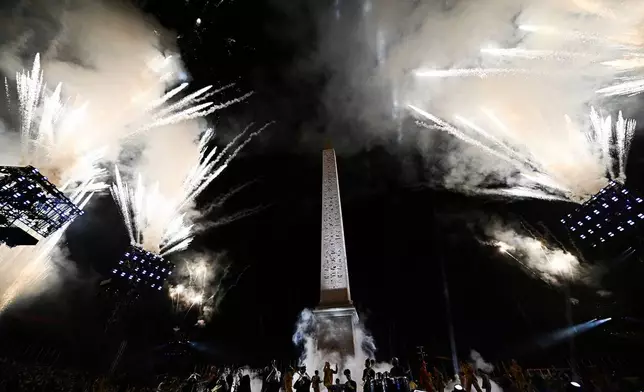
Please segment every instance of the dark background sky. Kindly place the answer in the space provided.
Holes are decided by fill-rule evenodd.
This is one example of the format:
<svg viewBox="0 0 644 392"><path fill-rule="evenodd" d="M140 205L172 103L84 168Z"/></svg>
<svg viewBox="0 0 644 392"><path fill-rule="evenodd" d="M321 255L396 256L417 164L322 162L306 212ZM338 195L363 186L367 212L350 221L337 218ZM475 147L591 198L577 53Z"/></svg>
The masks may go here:
<svg viewBox="0 0 644 392"><path fill-rule="evenodd" d="M352 296L363 321L375 337L379 359L412 353L422 344L431 355L449 355L447 320L440 265L445 264L458 349L463 354L473 347L489 358L543 353L525 348L534 336L566 325L564 292L532 278L494 249L480 245L475 237L478 225L495 216L508 220L551 223L572 206L545 202L512 202L469 197L429 187L438 171L430 167L436 158L426 159L411 143L396 144L395 138L367 139L360 123L335 116L324 95L333 70L318 61L320 16L331 8L331 1L224 1L217 7L197 1L163 1L141 6L180 35L179 45L195 85L237 83L235 92L255 91L254 97L212 119L221 129L235 130L251 121L276 123L249 146L200 200L205 204L223 192L252 181L250 185L229 201L220 215L258 206L266 207L255 215L201 234L195 243L195 250L225 252L239 281L228 293L211 322L203 330L186 329L220 358L262 362L270 357L295 358L298 350L290 342L300 310L315 307L319 298L321 215L321 152L327 141L338 147L338 164ZM65 283L65 289L9 313L3 325L20 326L22 334L42 335L42 341L55 337L79 358L88 353L83 343L98 340L104 323L96 298L97 287L86 284L88 280L96 282L127 245L127 238L113 203L107 198L95 203L94 212L78 220L69 230L70 257L79 265L78 278ZM574 295L581 301L573 317L581 322L592 318L602 310L597 304L620 303L608 312L636 317L641 311L638 300L641 268L637 260L614 268L613 299L599 299L594 289L578 290ZM142 299L130 328L131 338L154 347L171 338L173 325L192 325L195 315L173 315L164 297ZM414 139L416 130L409 122L407 138ZM195 18L203 19L196 34ZM606 331L595 336L608 338ZM639 163L632 157L631 168Z"/></svg>

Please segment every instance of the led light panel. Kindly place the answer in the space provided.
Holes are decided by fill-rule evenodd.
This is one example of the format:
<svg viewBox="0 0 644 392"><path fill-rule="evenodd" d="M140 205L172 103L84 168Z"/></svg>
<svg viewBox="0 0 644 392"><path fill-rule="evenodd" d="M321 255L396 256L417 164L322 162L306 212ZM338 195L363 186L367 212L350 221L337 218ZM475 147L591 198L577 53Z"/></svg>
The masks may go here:
<svg viewBox="0 0 644 392"><path fill-rule="evenodd" d="M171 274L175 267L174 264L167 261L159 255L145 250L135 245L131 245L118 263L116 267L111 270L112 274L117 277L128 281L134 285L148 287L152 289L159 290L163 288L164 283Z"/></svg>
<svg viewBox="0 0 644 392"><path fill-rule="evenodd" d="M633 235L644 222L644 200L639 196L631 192L623 185L612 180L607 186L571 213L560 219L578 243L594 248L602 247L606 244L613 243L618 239Z"/></svg>
<svg viewBox="0 0 644 392"><path fill-rule="evenodd" d="M53 184L35 168L31 166L20 167L0 166L0 229L19 229L38 240L46 238L82 214L84 213Z"/></svg>

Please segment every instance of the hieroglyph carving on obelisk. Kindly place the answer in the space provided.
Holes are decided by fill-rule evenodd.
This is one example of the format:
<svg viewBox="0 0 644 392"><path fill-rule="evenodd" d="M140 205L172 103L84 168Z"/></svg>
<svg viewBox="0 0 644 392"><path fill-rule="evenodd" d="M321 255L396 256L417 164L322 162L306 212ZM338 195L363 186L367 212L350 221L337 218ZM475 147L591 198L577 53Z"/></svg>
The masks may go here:
<svg viewBox="0 0 644 392"><path fill-rule="evenodd" d="M323 150L323 175L322 198L322 243L321 266L321 298L320 305L350 305L351 303L346 252L343 225L341 204L335 153L333 149Z"/></svg>

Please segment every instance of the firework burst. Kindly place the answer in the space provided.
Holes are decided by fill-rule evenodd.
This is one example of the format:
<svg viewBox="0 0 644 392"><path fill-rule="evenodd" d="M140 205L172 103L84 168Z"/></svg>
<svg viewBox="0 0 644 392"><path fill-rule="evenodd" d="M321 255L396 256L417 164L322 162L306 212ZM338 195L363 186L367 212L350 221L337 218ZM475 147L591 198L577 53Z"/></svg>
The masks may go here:
<svg viewBox="0 0 644 392"><path fill-rule="evenodd" d="M148 186L141 174L136 175L135 185L131 187L123 179L117 166L115 170L115 181L111 188L112 195L119 207L127 228L132 243L154 253L166 255L186 249L193 240L194 228L189 211L196 197L224 171L228 165L253 137L262 132L268 125L249 133L250 125L219 152L217 148L208 148L215 134L212 129L207 130L199 140L200 154L198 162L184 177L182 188L172 197L163 194L160 190L158 183Z"/></svg>
<svg viewBox="0 0 644 392"><path fill-rule="evenodd" d="M462 158L452 157L456 164L449 169L447 182L456 183L469 191L510 196L581 202L598 192L611 180L624 181L629 148L636 124L619 110L621 102L644 91L644 43L640 27L644 19L644 5L628 1L618 7L606 1L527 1L517 3L495 2L463 2L450 11L435 10L427 16L423 27L412 33L423 35L405 40L393 51L391 62L393 68L401 63L414 70L406 92L408 108L427 127L447 132L496 159L473 158L459 151ZM424 53L438 53L434 58L414 58L415 65L405 63L404 55L409 55L412 44L421 45ZM497 174L499 188L490 189L489 178L481 179L489 174ZM462 30L462 26L470 26L477 31L476 36ZM478 176L461 172L465 167L483 174ZM442 40L431 38L440 27ZM476 159L479 164L472 168L469 159ZM431 63L444 66L427 67Z"/></svg>
<svg viewBox="0 0 644 392"><path fill-rule="evenodd" d="M22 71L16 74L15 81L6 78L4 88L9 101L8 108L14 111L21 124L15 138L9 131L0 133L4 164L12 166L32 165L79 207L85 207L94 193L107 187L102 178L107 174L103 168L116 161L123 150L134 144L138 146L145 143L157 129L200 118L247 98L251 93L241 95L225 102L214 102L210 98L233 85L218 88L211 86L189 90L188 79L179 55L171 52L173 44L162 28L132 8L115 6L109 2L82 2L71 7L52 7L45 11L61 11L61 23L55 37L39 34L37 42L49 42L50 46ZM7 306L24 291L40 288L39 282L53 271L52 264L66 226L31 249L1 249L0 266L5 294L1 307ZM180 200L167 199L151 185L136 193L144 200L151 192L154 206L161 207L169 204L179 209L200 191L186 184L188 194ZM32 50L26 41L14 45L10 44L3 46L2 65L5 70L15 66L15 59L19 59ZM189 223L161 209L168 221L170 237L165 238L180 248L182 239L189 239L180 232ZM43 22L37 18L32 21L16 21L16 27L31 31L34 25ZM70 61L60 53L74 53L74 60Z"/></svg>
<svg viewBox="0 0 644 392"><path fill-rule="evenodd" d="M76 106L64 103L61 98L62 85L58 84L53 91L49 91L43 81L43 75L40 64L40 56L36 55L31 71L21 71L16 75L21 131L21 164L34 166L62 191L82 205L87 204L94 193L108 187L100 180L106 173L99 165L104 156L104 148L95 148L84 143L83 135L88 125L84 116L85 105Z"/></svg>
<svg viewBox="0 0 644 392"><path fill-rule="evenodd" d="M176 285L170 287L169 295L172 300L174 311L178 314L183 314L184 320L193 309L197 311L198 323L201 327L209 319L217 308L220 302L231 288L235 286L236 282L230 285L225 285L224 281L230 276L230 266L222 266L219 258L212 258L201 256L187 258L180 262L181 266L178 271ZM238 282L244 272L236 278Z"/></svg>
<svg viewBox="0 0 644 392"><path fill-rule="evenodd" d="M77 206L82 209L87 205L95 193L108 187L101 179L106 173L99 165L104 153L102 148L97 149L84 144L81 135L85 133L84 105L77 106L61 101L62 84L57 85L52 92L44 84L39 55L36 55L31 70L20 71L16 76L16 88L19 106L20 136L20 160L17 164L35 166L44 175ZM36 246L11 249L4 247L0 248L0 272L4 278L4 290L0 298L0 312L7 308L19 297L29 292L34 293L42 289L42 281L48 277L53 269L53 258L70 221L49 237L40 241ZM9 82L5 80L8 101L11 93Z"/></svg>
<svg viewBox="0 0 644 392"><path fill-rule="evenodd" d="M498 136L494 136L494 131L488 131L461 116L455 116L455 123L461 123L465 131L413 105L408 105L410 110L433 124L418 122L423 127L444 131L477 148L504 161L516 170L518 184L510 188L497 190L481 189L476 191L485 194L498 194L517 197L582 202L596 193L612 179L622 182L626 179L626 164L630 147L636 124L635 120L627 119L619 112L617 121L613 122L610 116L602 117L595 108L591 108L589 118L592 127L584 130L572 127L572 123L566 119L562 122L567 129L569 141L574 140L577 154L571 156L557 157L540 150L541 144L519 145L513 140L505 141L500 139L507 135L506 128L492 112L484 110L490 124L497 126L496 132ZM591 177L574 177L581 162L575 160L580 157L597 164L601 173L590 173Z"/></svg>
<svg viewBox="0 0 644 392"><path fill-rule="evenodd" d="M5 288L0 297L0 313L12 305L17 298L30 294L37 294L44 289L42 283L54 270L54 261L62 239L66 230L72 222L68 222L52 235L42 240L36 246L14 248L0 247L0 273L3 277L2 282ZM90 199L84 192L77 191L72 195L70 200L80 208L84 208Z"/></svg>
<svg viewBox="0 0 644 392"><path fill-rule="evenodd" d="M509 257L518 263L526 271L536 278L540 279L549 284L558 285L570 281L584 281L590 284L593 272L590 266L583 264L573 255L563 250L545 245L543 241L536 238L519 234L513 230L497 225L487 229L489 235L497 239L487 244L497 248L499 252Z"/></svg>

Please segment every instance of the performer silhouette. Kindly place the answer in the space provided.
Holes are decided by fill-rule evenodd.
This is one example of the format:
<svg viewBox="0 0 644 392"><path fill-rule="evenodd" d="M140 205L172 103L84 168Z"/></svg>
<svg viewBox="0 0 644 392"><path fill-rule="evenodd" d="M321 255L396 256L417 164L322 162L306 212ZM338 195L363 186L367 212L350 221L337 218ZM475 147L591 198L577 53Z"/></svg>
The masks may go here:
<svg viewBox="0 0 644 392"><path fill-rule="evenodd" d="M277 368L276 360L272 360L270 365L265 370L265 377L263 381L262 388L262 392L279 392L280 386L280 382L281 374Z"/></svg>
<svg viewBox="0 0 644 392"><path fill-rule="evenodd" d="M347 379L344 386L344 392L357 392L357 384L351 377L351 373L349 369L344 369L344 374Z"/></svg>
<svg viewBox="0 0 644 392"><path fill-rule="evenodd" d="M322 381L319 375L319 371L317 370L315 370L314 375L311 380L312 385L313 389L314 392L320 392L320 385L322 382Z"/></svg>
<svg viewBox="0 0 644 392"><path fill-rule="evenodd" d="M375 378L375 372L373 368L372 367L372 362L370 359L366 359L365 362L365 368L363 371L362 382L363 380L363 391L366 392L374 392L372 391L371 390L372 386L372 382Z"/></svg>
<svg viewBox="0 0 644 392"><path fill-rule="evenodd" d="M329 362L325 362L324 369L323 368L324 378L324 385L330 392L330 387L334 386L333 385L333 375L338 373L337 363L334 371L333 368L332 370Z"/></svg>
<svg viewBox="0 0 644 392"><path fill-rule="evenodd" d="M296 392L310 392L311 384L311 379L309 376L306 372L306 368L307 367L303 366L299 369L299 376L298 380L294 383L294 388Z"/></svg>

